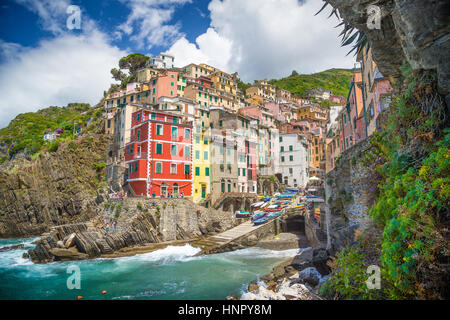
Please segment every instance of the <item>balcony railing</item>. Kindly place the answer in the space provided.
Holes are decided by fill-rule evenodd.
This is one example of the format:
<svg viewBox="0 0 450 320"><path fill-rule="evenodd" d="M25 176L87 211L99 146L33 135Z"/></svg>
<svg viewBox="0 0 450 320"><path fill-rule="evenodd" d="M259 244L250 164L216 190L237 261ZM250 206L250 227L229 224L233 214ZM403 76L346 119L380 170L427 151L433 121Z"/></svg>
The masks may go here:
<svg viewBox="0 0 450 320"><path fill-rule="evenodd" d="M142 153L127 154L125 157L127 161L132 160L147 159L148 157L148 153L146 152L140 152Z"/></svg>

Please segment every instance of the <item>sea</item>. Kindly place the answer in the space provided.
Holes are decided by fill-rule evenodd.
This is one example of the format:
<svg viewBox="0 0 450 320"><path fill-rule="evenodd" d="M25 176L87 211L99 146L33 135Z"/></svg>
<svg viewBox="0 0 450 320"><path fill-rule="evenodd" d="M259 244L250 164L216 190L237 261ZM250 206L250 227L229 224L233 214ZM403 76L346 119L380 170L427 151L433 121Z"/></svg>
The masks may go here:
<svg viewBox="0 0 450 320"><path fill-rule="evenodd" d="M241 296L245 291L249 283L270 272L274 266L297 254L301 249L276 251L254 247L219 254L194 256L201 250L188 244L181 246L169 246L164 249L128 257L112 258L99 258L90 260L36 264L22 257L25 252L34 246L32 242L39 238L27 238L25 239L0 239L0 247L20 244L24 244L24 248L0 252L0 299L37 300L71 300L76 299L99 300L207 300L224 300L229 295Z"/></svg>

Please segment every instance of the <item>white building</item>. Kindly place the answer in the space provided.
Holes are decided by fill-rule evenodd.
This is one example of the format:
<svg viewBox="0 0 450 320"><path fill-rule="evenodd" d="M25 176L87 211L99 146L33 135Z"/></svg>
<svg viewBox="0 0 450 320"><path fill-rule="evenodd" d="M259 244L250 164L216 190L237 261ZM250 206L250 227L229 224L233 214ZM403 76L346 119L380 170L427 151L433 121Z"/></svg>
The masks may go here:
<svg viewBox="0 0 450 320"><path fill-rule="evenodd" d="M306 139L302 134L294 133L289 133L287 134L280 134L280 165L282 176L282 182L291 187L305 187L308 181L308 168L309 164L308 157L308 144Z"/></svg>
<svg viewBox="0 0 450 320"><path fill-rule="evenodd" d="M154 57L150 57L150 58L147 62L146 67L148 67L158 69L163 69L174 68L174 56L171 55L166 53L160 53L158 56Z"/></svg>

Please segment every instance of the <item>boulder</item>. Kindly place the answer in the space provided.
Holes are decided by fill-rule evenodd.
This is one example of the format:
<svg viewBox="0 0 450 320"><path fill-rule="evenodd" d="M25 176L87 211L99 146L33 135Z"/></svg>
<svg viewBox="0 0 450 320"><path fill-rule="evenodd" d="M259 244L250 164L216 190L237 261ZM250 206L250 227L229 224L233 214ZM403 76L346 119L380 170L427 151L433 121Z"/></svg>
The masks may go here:
<svg viewBox="0 0 450 320"><path fill-rule="evenodd" d="M320 249L314 249L313 252L312 264L321 274L322 275L326 275L330 273L331 271L330 267L327 265L328 255L327 251L323 248L318 248Z"/></svg>
<svg viewBox="0 0 450 320"><path fill-rule="evenodd" d="M300 281L302 281L314 287L319 284L321 278L321 274L318 272L316 268L312 267L308 267L298 273L298 278L293 278L292 281L293 283L297 283Z"/></svg>
<svg viewBox="0 0 450 320"><path fill-rule="evenodd" d="M73 250L58 248L53 248L49 251L55 258L55 260L61 261L80 260L87 259L89 256L86 254L78 252L76 252Z"/></svg>
<svg viewBox="0 0 450 320"><path fill-rule="evenodd" d="M58 240L60 241L57 241L56 246L59 248L64 248L64 244L62 240Z"/></svg>
<svg viewBox="0 0 450 320"><path fill-rule="evenodd" d="M66 237L67 239L64 240L65 245L64 245L67 249L73 246L75 246L75 239L76 235L77 234L73 233Z"/></svg>

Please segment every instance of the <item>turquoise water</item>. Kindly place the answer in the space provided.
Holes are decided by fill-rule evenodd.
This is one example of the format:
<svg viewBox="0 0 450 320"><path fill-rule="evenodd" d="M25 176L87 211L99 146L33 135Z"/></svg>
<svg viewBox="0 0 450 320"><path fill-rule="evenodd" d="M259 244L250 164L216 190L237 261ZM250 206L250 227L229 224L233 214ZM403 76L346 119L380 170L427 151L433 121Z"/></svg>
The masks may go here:
<svg viewBox="0 0 450 320"><path fill-rule="evenodd" d="M33 239L16 239L0 240L0 246L23 243L25 248L0 253L0 299L76 299L79 295L86 299L224 299L229 295L241 295L250 282L271 271L274 266L297 253L297 249L281 251L275 251L258 248L251 248L213 255L193 257L200 250L189 245L181 246L170 246L164 249L134 256L110 259L99 259L71 262L56 262L48 264L34 264L30 261L22 258L22 254L32 247ZM80 268L81 278L81 289L67 289L67 281L72 273L66 273L69 265L76 265ZM102 290L108 291L104 296Z"/></svg>

